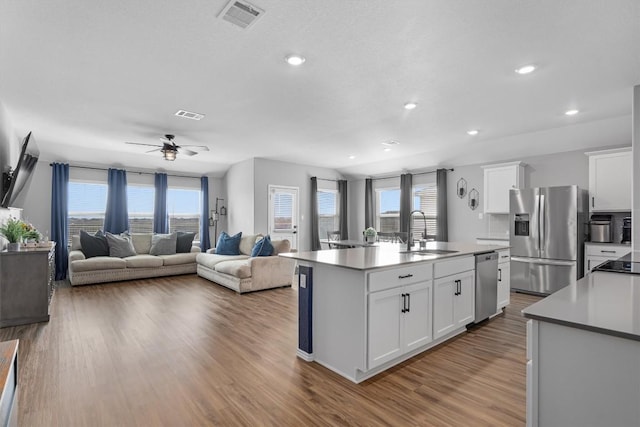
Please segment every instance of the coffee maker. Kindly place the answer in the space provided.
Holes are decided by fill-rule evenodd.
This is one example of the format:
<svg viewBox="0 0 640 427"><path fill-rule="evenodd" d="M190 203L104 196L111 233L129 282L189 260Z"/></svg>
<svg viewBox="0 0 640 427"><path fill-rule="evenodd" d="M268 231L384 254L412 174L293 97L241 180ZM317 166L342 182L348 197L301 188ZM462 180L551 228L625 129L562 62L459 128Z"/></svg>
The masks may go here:
<svg viewBox="0 0 640 427"><path fill-rule="evenodd" d="M631 243L632 229L631 230L632 224L632 218L630 217L625 217L623 220L622 237L622 241L620 242L624 244L627 243Z"/></svg>

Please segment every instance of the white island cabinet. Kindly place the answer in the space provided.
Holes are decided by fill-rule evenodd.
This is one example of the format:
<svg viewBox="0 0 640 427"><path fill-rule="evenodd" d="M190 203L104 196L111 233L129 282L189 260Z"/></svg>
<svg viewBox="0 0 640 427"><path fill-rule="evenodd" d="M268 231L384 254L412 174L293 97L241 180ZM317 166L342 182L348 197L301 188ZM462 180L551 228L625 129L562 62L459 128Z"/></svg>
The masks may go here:
<svg viewBox="0 0 640 427"><path fill-rule="evenodd" d="M505 247L491 247L468 244L429 242L427 248L453 251L448 254L421 255L414 253L404 253L400 245L395 245L295 253L280 255L296 259L300 268L299 305L299 335L298 356L308 361L314 361L357 383L373 376L401 362L466 331L466 326L474 321L475 287L475 261L474 254Z"/></svg>

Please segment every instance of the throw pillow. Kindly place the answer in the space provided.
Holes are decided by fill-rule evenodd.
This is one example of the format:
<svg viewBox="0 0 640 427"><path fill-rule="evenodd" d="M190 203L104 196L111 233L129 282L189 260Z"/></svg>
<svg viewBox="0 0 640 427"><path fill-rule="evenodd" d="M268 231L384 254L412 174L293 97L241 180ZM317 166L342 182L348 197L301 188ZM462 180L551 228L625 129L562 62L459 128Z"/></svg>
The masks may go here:
<svg viewBox="0 0 640 427"><path fill-rule="evenodd" d="M89 234L82 229L80 232L80 241L83 252L86 258L101 256L109 256L109 248L108 243L106 238L101 230L97 231L93 236Z"/></svg>
<svg viewBox="0 0 640 427"><path fill-rule="evenodd" d="M192 232L184 232L178 231L177 236L176 253L190 253L192 245L196 233Z"/></svg>
<svg viewBox="0 0 640 427"><path fill-rule="evenodd" d="M114 235L108 232L107 231L106 237L109 249L109 256L122 258L136 255L136 252L131 241L128 237Z"/></svg>
<svg viewBox="0 0 640 427"><path fill-rule="evenodd" d="M216 245L216 254L225 255L239 255L240 253L239 247L242 236L242 231L233 236L229 236L224 230L220 235Z"/></svg>
<svg viewBox="0 0 640 427"><path fill-rule="evenodd" d="M151 242L151 247L149 253L151 255L170 255L176 253L177 237L177 233L176 232L169 234L153 234Z"/></svg>
<svg viewBox="0 0 640 427"><path fill-rule="evenodd" d="M274 248L271 242L270 236L266 235L255 244L253 248L251 253L251 257L266 256L272 256Z"/></svg>

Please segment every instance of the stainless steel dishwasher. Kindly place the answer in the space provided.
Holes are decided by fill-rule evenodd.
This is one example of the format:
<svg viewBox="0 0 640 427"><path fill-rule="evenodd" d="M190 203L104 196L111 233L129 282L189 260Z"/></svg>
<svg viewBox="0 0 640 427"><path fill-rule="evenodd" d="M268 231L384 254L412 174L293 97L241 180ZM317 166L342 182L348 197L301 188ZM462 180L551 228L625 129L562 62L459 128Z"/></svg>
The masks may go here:
<svg viewBox="0 0 640 427"><path fill-rule="evenodd" d="M498 256L497 252L490 252L475 255L475 318L474 322L477 323L488 318L497 313L497 294Z"/></svg>

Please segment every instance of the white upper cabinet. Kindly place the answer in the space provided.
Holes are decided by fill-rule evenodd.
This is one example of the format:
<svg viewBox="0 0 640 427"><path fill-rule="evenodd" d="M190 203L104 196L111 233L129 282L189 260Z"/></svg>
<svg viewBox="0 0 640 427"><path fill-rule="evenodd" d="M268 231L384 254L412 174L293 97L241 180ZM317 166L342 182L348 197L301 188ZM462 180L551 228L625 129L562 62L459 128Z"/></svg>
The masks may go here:
<svg viewBox="0 0 640 427"><path fill-rule="evenodd" d="M631 147L627 148L590 152L585 153L589 158L589 185L590 207L590 211L631 211L632 177L632 156Z"/></svg>
<svg viewBox="0 0 640 427"><path fill-rule="evenodd" d="M483 166L484 172L484 194L480 197L484 199L484 213L494 213L505 214L509 213L509 190L513 188L525 188L524 169L524 163L520 162L507 163Z"/></svg>

